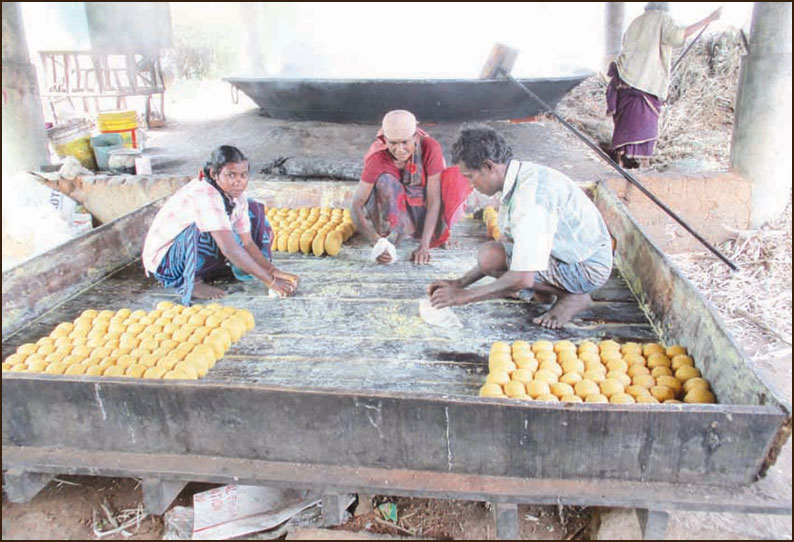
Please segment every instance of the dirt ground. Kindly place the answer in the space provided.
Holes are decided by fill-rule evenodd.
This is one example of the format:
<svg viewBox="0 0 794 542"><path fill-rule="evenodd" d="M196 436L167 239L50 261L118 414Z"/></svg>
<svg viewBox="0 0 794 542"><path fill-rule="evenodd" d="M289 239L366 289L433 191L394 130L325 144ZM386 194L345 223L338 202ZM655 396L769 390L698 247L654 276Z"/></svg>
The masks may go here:
<svg viewBox="0 0 794 542"><path fill-rule="evenodd" d="M289 123L260 117L252 103L241 94L238 105L231 102L228 86L218 81L204 84L187 83L173 89L166 107L167 127L148 132L146 155L151 158L155 173L194 173L201 167L213 148L220 144L237 144L250 156L254 168L276 157L295 155L297 149L311 148L315 155L335 159L359 159L378 127L362 131L360 126L339 126L320 123ZM60 475L28 504L11 504L4 494L2 506L2 539L95 539L94 527L104 530L113 527L97 522L107 517L102 506L114 517L130 517L143 501L138 480ZM365 505L340 529L405 536L446 539L489 539L495 537L494 519L484 503L419 499L395 498L399 515L398 528L382 524L374 511ZM544 163L580 179L599 180L611 171L588 152L558 124L545 120L539 124L499 124L514 144L517 155ZM724 538L759 539L792 539L791 517L687 513L672 513L668 534L670 539L711 539ZM521 539L584 539L591 513L588 509L521 506L519 510ZM791 444L790 440L769 476L773 483L773 490L791 496ZM772 360L762 370L767 378L783 379L791 402L791 348L787 358ZM149 517L129 529L130 539L160 539L163 533L163 519ZM458 125L440 125L427 128L448 149ZM212 486L189 484L175 504L190 505L193 493ZM760 334L756 341L741 344L748 351L764 350L769 341ZM104 539L127 539L120 532ZM195 110L196 101L207 106Z"/></svg>

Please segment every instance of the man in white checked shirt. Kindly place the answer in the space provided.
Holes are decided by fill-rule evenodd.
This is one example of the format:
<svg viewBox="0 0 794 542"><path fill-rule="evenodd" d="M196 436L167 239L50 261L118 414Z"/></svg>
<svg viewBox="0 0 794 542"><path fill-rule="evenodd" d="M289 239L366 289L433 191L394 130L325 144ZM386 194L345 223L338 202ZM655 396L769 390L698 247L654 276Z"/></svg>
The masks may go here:
<svg viewBox="0 0 794 542"><path fill-rule="evenodd" d="M463 125L452 148L452 161L475 189L488 196L501 192L499 225L502 235L498 241L485 243L478 248L478 264L459 279L436 281L428 286L431 303L437 308L464 304L521 293L528 298L532 292L542 300L555 302L549 311L533 320L536 324L553 329L560 328L591 304L590 293L603 285L610 276L612 267L612 243L606 224L595 206L575 183L558 171L535 163L512 159L512 149L498 132L486 125ZM468 288L487 275L498 279L484 286Z"/></svg>

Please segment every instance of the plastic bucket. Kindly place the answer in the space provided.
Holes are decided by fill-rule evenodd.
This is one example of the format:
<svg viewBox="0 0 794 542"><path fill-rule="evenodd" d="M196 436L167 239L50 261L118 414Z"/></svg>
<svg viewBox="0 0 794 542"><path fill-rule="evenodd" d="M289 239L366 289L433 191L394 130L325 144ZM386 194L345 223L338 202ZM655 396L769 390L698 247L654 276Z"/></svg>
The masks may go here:
<svg viewBox="0 0 794 542"><path fill-rule="evenodd" d="M90 136L91 127L90 123L80 121L70 124L56 126L47 130L47 135L60 159L69 156L75 157L85 168L93 170L97 169L93 150L90 143L91 135Z"/></svg>
<svg viewBox="0 0 794 542"><path fill-rule="evenodd" d="M108 133L117 133L121 135L123 139L123 143L126 148L132 148L136 149L140 148L137 129L138 125L137 111L131 110L127 111L115 111L99 113L97 119L97 124L99 129L103 134Z"/></svg>
<svg viewBox="0 0 794 542"><path fill-rule="evenodd" d="M97 166L99 170L109 170L108 160L110 151L124 148L124 143L123 136L118 133L107 133L91 138L90 141L94 154Z"/></svg>

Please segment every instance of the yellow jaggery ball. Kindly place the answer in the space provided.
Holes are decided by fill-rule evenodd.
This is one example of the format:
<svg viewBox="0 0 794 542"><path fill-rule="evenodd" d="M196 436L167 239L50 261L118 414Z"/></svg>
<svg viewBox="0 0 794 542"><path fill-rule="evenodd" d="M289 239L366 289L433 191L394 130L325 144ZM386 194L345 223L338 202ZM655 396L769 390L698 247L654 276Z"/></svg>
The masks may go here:
<svg viewBox="0 0 794 542"><path fill-rule="evenodd" d="M44 360L41 360L30 364L26 364L27 368L27 372L35 373L39 373L43 372L50 363Z"/></svg>
<svg viewBox="0 0 794 542"><path fill-rule="evenodd" d="M665 353L668 357L672 359L674 357L678 355L686 355L687 351L686 347L679 345L673 345L665 348Z"/></svg>
<svg viewBox="0 0 794 542"><path fill-rule="evenodd" d="M15 353L10 355L5 359L5 363L12 365L16 365L24 363L28 356L27 354L19 354Z"/></svg>
<svg viewBox="0 0 794 542"><path fill-rule="evenodd" d="M550 387L548 382L536 380L532 380L532 381L526 384L526 394L535 399L542 395L550 394Z"/></svg>
<svg viewBox="0 0 794 542"><path fill-rule="evenodd" d="M246 331L249 331L255 328L255 320L253 314L249 310L241 309L237 311L236 315L242 320L245 325Z"/></svg>
<svg viewBox="0 0 794 542"><path fill-rule="evenodd" d="M716 398L712 392L706 389L702 388L694 388L685 394L683 401L686 403L716 403Z"/></svg>
<svg viewBox="0 0 794 542"><path fill-rule="evenodd" d="M542 350L535 353L535 356L539 363L542 363L546 361L556 362L557 356L553 351L549 350Z"/></svg>
<svg viewBox="0 0 794 542"><path fill-rule="evenodd" d="M513 374L517 370L517 366L510 360L501 359L497 359L489 363L489 370L492 372L504 372L508 374Z"/></svg>
<svg viewBox="0 0 794 542"><path fill-rule="evenodd" d="M102 376L103 371L104 373L104 368L102 368L96 365L88 365L86 368L84 375L89 376Z"/></svg>
<svg viewBox="0 0 794 542"><path fill-rule="evenodd" d="M232 342L232 336L229 330L224 328L218 328L213 330L208 337L220 337L223 341L225 350L231 346Z"/></svg>
<svg viewBox="0 0 794 542"><path fill-rule="evenodd" d="M558 382L558 376L553 372L547 369L539 369L535 372L533 380L538 381L543 381L549 384L556 382Z"/></svg>
<svg viewBox="0 0 794 542"><path fill-rule="evenodd" d="M675 395L674 391L670 388L666 386L652 386L650 390L651 395L657 399L662 402L671 399L675 399Z"/></svg>
<svg viewBox="0 0 794 542"><path fill-rule="evenodd" d="M625 355L629 354L642 355L642 347L639 343L633 342L628 342L621 345L620 350L621 354Z"/></svg>
<svg viewBox="0 0 794 542"><path fill-rule="evenodd" d="M658 353L665 354L665 349L661 344L655 343L644 343L643 346L643 355L647 358L654 353Z"/></svg>
<svg viewBox="0 0 794 542"><path fill-rule="evenodd" d="M620 352L620 345L616 342L612 340L603 340L598 343L599 351L602 355L605 351L613 351Z"/></svg>
<svg viewBox="0 0 794 542"><path fill-rule="evenodd" d="M593 393L587 396L583 399L587 403L602 403L604 404L609 403L609 399L603 395L599 393Z"/></svg>
<svg viewBox="0 0 794 542"><path fill-rule="evenodd" d="M656 385L655 378L650 375L638 375L632 379L632 384L639 386L644 387L650 390L650 388Z"/></svg>
<svg viewBox="0 0 794 542"><path fill-rule="evenodd" d="M591 381L595 383L599 383L606 379L606 375L604 371L592 370L588 370L582 375L583 378Z"/></svg>
<svg viewBox="0 0 794 542"><path fill-rule="evenodd" d="M510 380L510 376L505 372L501 371L499 372L490 372L486 378L486 383L491 383L496 384L502 386L506 385Z"/></svg>
<svg viewBox="0 0 794 542"><path fill-rule="evenodd" d="M681 367L685 365L694 366L694 360L689 356L685 354L680 354L673 357L671 366L673 371L674 371Z"/></svg>
<svg viewBox="0 0 794 542"><path fill-rule="evenodd" d="M544 361L539 364L538 371L545 370L549 371L559 377L563 374L563 370L561 366L557 363L552 361Z"/></svg>
<svg viewBox="0 0 794 542"><path fill-rule="evenodd" d="M143 378L148 379L161 379L167 371L164 367L153 366L148 368L143 374Z"/></svg>
<svg viewBox="0 0 794 542"><path fill-rule="evenodd" d="M585 340L580 344L577 349L577 353L580 355L586 352L597 354L599 353L598 347L594 342Z"/></svg>
<svg viewBox="0 0 794 542"><path fill-rule="evenodd" d="M147 316L147 315L146 311L139 309L134 311L129 314L128 318L134 320L139 320Z"/></svg>
<svg viewBox="0 0 794 542"><path fill-rule="evenodd" d="M520 369L528 369L534 372L539 368L539 362L534 358L519 357L519 358L514 360L516 366Z"/></svg>
<svg viewBox="0 0 794 542"><path fill-rule="evenodd" d="M684 365L675 371L675 377L679 379L682 383L692 378L698 377L702 376L700 372L697 368L688 365Z"/></svg>
<svg viewBox="0 0 794 542"><path fill-rule="evenodd" d="M331 231L326 235L325 244L324 248L326 253L330 256L336 256L340 251L343 242L342 235L337 231Z"/></svg>
<svg viewBox="0 0 794 542"><path fill-rule="evenodd" d="M534 398L536 401L547 402L559 402L559 399L554 395L549 393L547 394L542 394Z"/></svg>
<svg viewBox="0 0 794 542"><path fill-rule="evenodd" d="M165 379L178 379L185 380L190 379L188 375L181 370L177 369L173 369L165 373L162 378Z"/></svg>
<svg viewBox="0 0 794 542"><path fill-rule="evenodd" d="M531 350L537 355L539 351L549 351L553 352L553 345L550 341L544 340L540 340L534 342L531 347Z"/></svg>
<svg viewBox="0 0 794 542"><path fill-rule="evenodd" d="M595 352L590 351L586 351L579 354L579 359L586 364L601 364L601 360L599 354Z"/></svg>
<svg viewBox="0 0 794 542"><path fill-rule="evenodd" d="M573 403L582 403L583 399L577 395L571 394L560 397L560 402Z"/></svg>
<svg viewBox="0 0 794 542"><path fill-rule="evenodd" d="M591 380L581 380L574 385L575 394L585 399L590 395L595 394L600 394L600 390L599 385L595 382Z"/></svg>
<svg viewBox="0 0 794 542"><path fill-rule="evenodd" d="M614 393L609 399L610 403L615 404L633 404L637 401L631 395L624 393Z"/></svg>
<svg viewBox="0 0 794 542"><path fill-rule="evenodd" d="M613 395L619 393L623 393L625 388L623 384L615 379L607 378L599 384L601 394L609 398Z"/></svg>
<svg viewBox="0 0 794 542"><path fill-rule="evenodd" d="M657 366L659 367L654 367L652 371L651 370L651 375L655 378L662 376L673 376L673 372L669 367Z"/></svg>
<svg viewBox="0 0 794 542"><path fill-rule="evenodd" d="M549 386L552 394L559 398L568 395L575 395L574 388L570 385L565 383L557 382L553 383Z"/></svg>
<svg viewBox="0 0 794 542"><path fill-rule="evenodd" d="M647 362L645 358L640 354L629 353L623 356L623 361L625 361L630 367L635 365L646 366Z"/></svg>
<svg viewBox="0 0 794 542"><path fill-rule="evenodd" d="M578 359L569 360L563 361L561 365L563 373L568 373L573 372L584 373L585 369L585 363Z"/></svg>
<svg viewBox="0 0 794 542"><path fill-rule="evenodd" d="M626 387L624 391L636 399L640 396L651 396L650 392L647 388L640 386L635 385L631 385Z"/></svg>
<svg viewBox="0 0 794 542"><path fill-rule="evenodd" d="M507 396L512 398L514 397L526 395L526 388L524 383L512 380L505 385L504 386L504 392Z"/></svg>
<svg viewBox="0 0 794 542"><path fill-rule="evenodd" d="M493 348L489 356L489 364L496 362L512 362L513 358L509 352L499 351L493 351Z"/></svg>
<svg viewBox="0 0 794 542"><path fill-rule="evenodd" d="M85 373L86 367L81 364L73 364L68 367L64 372L65 375L82 375Z"/></svg>
<svg viewBox="0 0 794 542"><path fill-rule="evenodd" d="M522 350L531 351L531 348L529 343L525 341L519 340L518 341L514 341L511 346L511 349L514 354L517 350Z"/></svg>
<svg viewBox="0 0 794 542"><path fill-rule="evenodd" d="M672 376L663 375L656 378L656 382L657 386L665 386L671 389L676 396L682 393L683 387L682 382L678 379Z"/></svg>
<svg viewBox="0 0 794 542"><path fill-rule="evenodd" d="M683 383L683 389L685 393L697 388L708 390L710 389L710 385L708 381L702 378L698 377L694 377L689 379Z"/></svg>
<svg viewBox="0 0 794 542"><path fill-rule="evenodd" d="M605 375L607 379L612 379L616 380L622 384L626 387L632 384L632 379L626 373L619 371L610 371Z"/></svg>
<svg viewBox="0 0 794 542"><path fill-rule="evenodd" d="M144 366L139 364L133 364L126 368L125 375L135 378L141 378L147 369L148 368Z"/></svg>
<svg viewBox="0 0 794 542"><path fill-rule="evenodd" d="M559 353L563 351L571 351L576 352L576 346L571 341L567 340L562 340L554 343L553 348L554 352Z"/></svg>
<svg viewBox="0 0 794 542"><path fill-rule="evenodd" d="M194 314L189 317L188 323L197 327L202 326L204 326L207 317L200 314Z"/></svg>
<svg viewBox="0 0 794 542"><path fill-rule="evenodd" d="M201 344L203 345L198 345L192 350L191 354L198 354L204 356L208 361L208 366L210 369L214 366L217 359L219 359L216 355L214 350L209 346L205 344Z"/></svg>
<svg viewBox="0 0 794 542"><path fill-rule="evenodd" d="M518 369L512 373L511 378L512 380L524 383L525 384L533 380L534 376L534 371L527 369Z"/></svg>
<svg viewBox="0 0 794 542"><path fill-rule="evenodd" d="M70 366L65 363L55 363L50 365L44 370L45 374L58 374L56 375L64 374L65 370Z"/></svg>
<svg viewBox="0 0 794 542"><path fill-rule="evenodd" d="M199 374L195 367L191 364L184 361L182 361L175 366L173 370L179 370L183 372L190 379L194 380L199 378Z"/></svg>
<svg viewBox="0 0 794 542"><path fill-rule="evenodd" d="M174 354L170 354L162 358L157 361L155 366L160 367L164 369L169 370L173 369L181 360Z"/></svg>
<svg viewBox="0 0 794 542"><path fill-rule="evenodd" d="M43 356L45 356L55 351L55 348L54 343L46 343L44 344L43 344L37 349L37 353Z"/></svg>
<svg viewBox="0 0 794 542"><path fill-rule="evenodd" d="M605 350L600 354L600 358L602 363L606 364L611 361L622 361L622 357L621 353L617 350Z"/></svg>
<svg viewBox="0 0 794 542"><path fill-rule="evenodd" d="M226 350L225 344L223 338L220 336L212 334L205 338L202 344L210 347L213 351L216 359L220 359L224 354Z"/></svg>
<svg viewBox="0 0 794 542"><path fill-rule="evenodd" d="M647 395L639 395L635 396L636 403L641 404L658 404L661 402L650 394L649 394Z"/></svg>
<svg viewBox="0 0 794 542"><path fill-rule="evenodd" d="M492 344L489 353L492 354L499 352L509 355L511 354L511 348L509 344L504 342L497 341Z"/></svg>
<svg viewBox="0 0 794 542"><path fill-rule="evenodd" d="M671 367L671 361L665 354L661 353L654 353L647 357L647 367L651 369L661 366L666 367Z"/></svg>
<svg viewBox="0 0 794 542"><path fill-rule="evenodd" d="M627 363L621 359L612 359L606 363L606 368L607 366L608 371L616 371L626 373L629 367Z"/></svg>
<svg viewBox="0 0 794 542"><path fill-rule="evenodd" d="M663 401L664 404L683 404L683 401L681 401L674 399L671 399Z"/></svg>
<svg viewBox="0 0 794 542"><path fill-rule="evenodd" d="M504 397L505 395L501 386L491 383L486 383L481 387L479 391L479 395L483 397Z"/></svg>
<svg viewBox="0 0 794 542"><path fill-rule="evenodd" d="M146 368L154 367L161 357L157 354L151 353L153 354L146 355L142 357L138 360L138 363Z"/></svg>
<svg viewBox="0 0 794 542"><path fill-rule="evenodd" d="M630 378L634 378L635 376L643 374L646 375L652 374L652 372L646 367L642 365L630 365L626 373Z"/></svg>
<svg viewBox="0 0 794 542"><path fill-rule="evenodd" d="M577 383L582 380L582 375L578 372L568 372L559 377L559 382L567 384L573 386Z"/></svg>

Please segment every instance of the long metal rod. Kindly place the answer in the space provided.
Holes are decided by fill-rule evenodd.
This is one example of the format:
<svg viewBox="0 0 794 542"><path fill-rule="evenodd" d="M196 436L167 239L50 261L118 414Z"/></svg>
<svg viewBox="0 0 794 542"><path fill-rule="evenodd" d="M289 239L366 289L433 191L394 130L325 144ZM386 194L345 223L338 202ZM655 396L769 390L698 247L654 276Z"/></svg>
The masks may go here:
<svg viewBox="0 0 794 542"><path fill-rule="evenodd" d="M632 175L615 162L600 148L569 123L532 91L504 70L500 68L499 70L502 74L545 108L559 121L615 169L627 180L648 197L716 256L734 271L738 271L738 266L720 252L701 236L679 217L665 204L649 191Z"/></svg>
<svg viewBox="0 0 794 542"><path fill-rule="evenodd" d="M674 72L676 68L681 62L694 45L706 30L708 27L708 23L697 35L690 43L687 47L679 57L674 63L671 69L670 73Z"/></svg>

